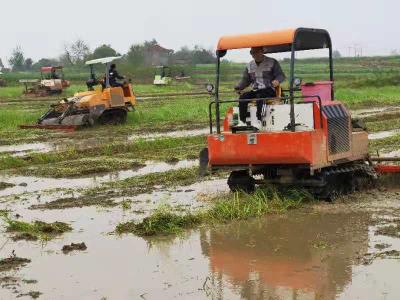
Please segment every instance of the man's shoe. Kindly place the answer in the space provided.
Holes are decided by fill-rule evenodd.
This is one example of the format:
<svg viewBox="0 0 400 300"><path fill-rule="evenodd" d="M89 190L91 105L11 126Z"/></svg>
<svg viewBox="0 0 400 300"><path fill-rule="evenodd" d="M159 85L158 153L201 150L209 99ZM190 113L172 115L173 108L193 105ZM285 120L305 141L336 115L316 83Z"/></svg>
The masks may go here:
<svg viewBox="0 0 400 300"><path fill-rule="evenodd" d="M247 124L246 123L241 121L242 120L239 120L237 125L235 126L238 127L247 127Z"/></svg>

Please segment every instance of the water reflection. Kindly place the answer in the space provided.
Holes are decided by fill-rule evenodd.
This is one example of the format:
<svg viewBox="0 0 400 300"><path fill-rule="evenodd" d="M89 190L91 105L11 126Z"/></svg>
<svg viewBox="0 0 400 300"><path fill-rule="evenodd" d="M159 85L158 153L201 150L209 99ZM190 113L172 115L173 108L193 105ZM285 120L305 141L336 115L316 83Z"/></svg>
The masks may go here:
<svg viewBox="0 0 400 300"><path fill-rule="evenodd" d="M357 258L368 251L368 224L369 216L364 213L330 214L315 214L297 213L284 216L268 217L262 220L243 222L201 231L201 246L204 255L209 258L212 277L210 281L217 298L224 297L227 289L233 290L242 297L248 299L334 299L352 281L352 268Z"/></svg>

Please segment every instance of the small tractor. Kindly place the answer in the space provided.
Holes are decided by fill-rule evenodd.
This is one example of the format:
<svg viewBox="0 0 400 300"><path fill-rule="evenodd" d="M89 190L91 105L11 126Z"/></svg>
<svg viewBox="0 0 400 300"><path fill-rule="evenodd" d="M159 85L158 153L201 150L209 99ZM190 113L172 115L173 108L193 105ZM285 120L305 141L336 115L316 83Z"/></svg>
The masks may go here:
<svg viewBox="0 0 400 300"><path fill-rule="evenodd" d="M106 57L85 62L90 68L90 78L86 83L89 91L76 93L73 97L67 98L52 106L38 121L36 125L21 125L20 127L24 129L31 128L58 129L68 131L72 131L81 126L91 126L97 123L104 125L114 125L126 123L128 111L133 111L136 104L136 98L133 92L131 84L125 80L117 86L110 86L109 70L112 61L121 57ZM94 67L97 64L105 64L105 78L96 78Z"/></svg>
<svg viewBox="0 0 400 300"><path fill-rule="evenodd" d="M165 66L157 66L156 69L155 77L153 83L154 85L159 86L163 86L168 85L172 83L171 71L170 71L169 67Z"/></svg>
<svg viewBox="0 0 400 300"><path fill-rule="evenodd" d="M25 86L24 94L26 95L43 97L53 95L57 95L61 94L63 90L70 86L70 82L64 79L63 66L52 66L48 67L41 67L41 79L39 80L22 79L18 81Z"/></svg>
<svg viewBox="0 0 400 300"><path fill-rule="evenodd" d="M215 101L211 101L209 107L210 133L207 138L208 147L200 152L200 173L205 174L209 171L227 170L231 171L227 182L232 191L254 192L256 184L270 184L283 187L291 186L300 187L308 190L317 198L332 200L339 196L374 185L379 173L392 172L400 172L400 166L374 165L368 151L368 133L364 129L352 124L351 114L345 106L334 98L334 83L332 45L329 33L322 29L299 28L273 32L227 36L220 38L217 49L216 84L207 88L215 97ZM262 47L265 53L291 52L289 90L283 90L283 95L272 98L250 99L220 100L219 86L220 82L220 62L228 50L248 48ZM302 84L299 78L295 78L295 55L297 51L320 49L325 48L329 50L329 81L319 81ZM221 105L236 104L242 101L249 102L247 125L238 126L237 106L229 108L222 123L220 115ZM261 129L254 111L255 101L263 101ZM253 124L254 118L258 123Z"/></svg>

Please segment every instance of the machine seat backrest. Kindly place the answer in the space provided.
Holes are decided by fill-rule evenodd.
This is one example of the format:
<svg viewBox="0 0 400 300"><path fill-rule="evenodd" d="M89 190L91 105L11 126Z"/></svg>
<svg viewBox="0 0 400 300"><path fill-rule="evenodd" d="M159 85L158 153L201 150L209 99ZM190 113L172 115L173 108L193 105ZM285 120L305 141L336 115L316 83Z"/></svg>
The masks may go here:
<svg viewBox="0 0 400 300"><path fill-rule="evenodd" d="M124 97L123 91L121 87L113 87L115 88L111 88L110 93L111 97L110 102L110 106L112 107L116 107L125 106Z"/></svg>

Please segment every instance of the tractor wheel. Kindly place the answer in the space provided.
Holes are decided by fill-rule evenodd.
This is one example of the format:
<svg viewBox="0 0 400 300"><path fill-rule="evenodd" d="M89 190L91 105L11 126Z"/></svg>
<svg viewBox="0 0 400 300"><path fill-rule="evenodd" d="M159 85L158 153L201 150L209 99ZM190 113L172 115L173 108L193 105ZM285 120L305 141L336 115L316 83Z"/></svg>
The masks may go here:
<svg viewBox="0 0 400 300"><path fill-rule="evenodd" d="M243 191L247 193L251 193L255 191L255 182L254 178L250 176L247 170L242 170L240 171L232 171L230 175L227 182L229 187L232 192L241 191Z"/></svg>
<svg viewBox="0 0 400 300"><path fill-rule="evenodd" d="M120 109L116 110L112 110L108 110L104 111L102 115L99 118L99 123L102 125L118 125L126 123L127 117L127 111L125 110Z"/></svg>

